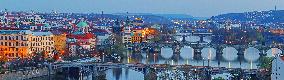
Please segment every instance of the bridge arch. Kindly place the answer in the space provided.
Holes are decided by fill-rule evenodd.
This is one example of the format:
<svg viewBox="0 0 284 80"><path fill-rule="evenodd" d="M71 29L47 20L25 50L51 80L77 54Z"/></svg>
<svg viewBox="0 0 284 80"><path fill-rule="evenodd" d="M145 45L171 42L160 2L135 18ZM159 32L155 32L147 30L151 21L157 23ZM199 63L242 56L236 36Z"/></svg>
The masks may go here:
<svg viewBox="0 0 284 80"><path fill-rule="evenodd" d="M250 61L254 61L258 60L260 56L260 52L257 48L253 47L248 47L246 50L245 48L244 55L245 60Z"/></svg>
<svg viewBox="0 0 284 80"><path fill-rule="evenodd" d="M274 47L270 48L266 53L266 56L269 57L273 57L277 54L281 54L282 52L282 50L278 48Z"/></svg>
<svg viewBox="0 0 284 80"><path fill-rule="evenodd" d="M223 54L222 55L225 60L232 61L237 59L238 58L238 54L237 56L238 52L237 49L233 47L229 46L225 47L223 50Z"/></svg>
<svg viewBox="0 0 284 80"><path fill-rule="evenodd" d="M181 57L185 59L192 59L194 56L193 52L193 48L192 48L189 46L183 46L185 47L181 48L180 53Z"/></svg>
<svg viewBox="0 0 284 80"><path fill-rule="evenodd" d="M162 56L167 59L171 58L173 55L173 49L169 47L164 47L162 48L161 49L161 56Z"/></svg>

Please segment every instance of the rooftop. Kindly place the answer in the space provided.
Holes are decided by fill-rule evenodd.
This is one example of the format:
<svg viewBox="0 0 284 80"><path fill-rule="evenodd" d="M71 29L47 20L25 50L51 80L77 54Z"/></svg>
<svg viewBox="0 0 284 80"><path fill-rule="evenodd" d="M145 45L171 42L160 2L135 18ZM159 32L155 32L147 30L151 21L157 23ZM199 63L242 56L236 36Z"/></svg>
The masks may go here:
<svg viewBox="0 0 284 80"><path fill-rule="evenodd" d="M31 34L35 36L45 36L52 35L52 33L48 31L49 32L33 32L29 30L0 30L0 34Z"/></svg>
<svg viewBox="0 0 284 80"><path fill-rule="evenodd" d="M77 26L78 28L79 26L79 28L88 26L88 24L86 22L82 21L78 23Z"/></svg>

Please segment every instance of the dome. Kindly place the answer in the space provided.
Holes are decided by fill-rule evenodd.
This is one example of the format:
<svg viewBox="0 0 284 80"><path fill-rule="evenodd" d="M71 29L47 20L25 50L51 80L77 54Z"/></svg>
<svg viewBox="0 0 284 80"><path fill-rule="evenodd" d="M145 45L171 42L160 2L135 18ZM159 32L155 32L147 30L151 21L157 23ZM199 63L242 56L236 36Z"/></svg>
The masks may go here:
<svg viewBox="0 0 284 80"><path fill-rule="evenodd" d="M78 28L79 26L79 28L88 26L89 25L85 22L82 21L78 23L77 26Z"/></svg>
<svg viewBox="0 0 284 80"><path fill-rule="evenodd" d="M44 27L50 27L50 25L48 24L44 24Z"/></svg>

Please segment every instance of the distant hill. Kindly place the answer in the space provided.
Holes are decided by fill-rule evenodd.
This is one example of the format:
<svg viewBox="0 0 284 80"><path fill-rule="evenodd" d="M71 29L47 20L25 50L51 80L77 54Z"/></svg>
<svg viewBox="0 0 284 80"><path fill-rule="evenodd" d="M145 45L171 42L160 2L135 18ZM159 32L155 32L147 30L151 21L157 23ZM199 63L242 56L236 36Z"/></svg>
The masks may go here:
<svg viewBox="0 0 284 80"><path fill-rule="evenodd" d="M159 14L145 13L127 13L129 14L123 13L115 13L112 15L121 15L136 16L157 16L155 17L159 16L167 19L174 19L189 20L202 20L207 19L209 18L201 17L194 17L190 15L184 14Z"/></svg>
<svg viewBox="0 0 284 80"><path fill-rule="evenodd" d="M223 14L211 17L212 20L223 21L228 20L239 21L243 22L248 21L252 21L258 23L284 23L284 10L280 10L274 11L276 10L273 10L269 11L256 11L252 12L238 13L233 13Z"/></svg>

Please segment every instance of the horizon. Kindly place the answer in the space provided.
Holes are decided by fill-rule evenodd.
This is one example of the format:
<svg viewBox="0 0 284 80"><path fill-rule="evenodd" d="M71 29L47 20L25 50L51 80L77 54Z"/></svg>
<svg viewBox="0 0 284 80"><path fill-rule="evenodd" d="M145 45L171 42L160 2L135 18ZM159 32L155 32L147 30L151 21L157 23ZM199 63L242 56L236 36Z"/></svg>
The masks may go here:
<svg viewBox="0 0 284 80"><path fill-rule="evenodd" d="M123 12L125 13L121 12L107 13L104 12L103 14L107 14L116 15L122 15L126 14L133 15L144 15L148 14L155 15L186 15L190 17L201 18L209 18L215 16L226 14L237 13L241 13L252 12L256 12L254 11L247 11L245 12L231 12L219 14L210 16L204 16L206 17L200 16L202 17L198 16L194 16L190 14L174 13L149 13L145 12L141 13L135 13ZM13 11L7 10L10 12L33 12L31 11L38 13L51 13L55 12L60 13L71 13L86 14L102 14L101 12L67 12L53 11L54 10L45 12L31 10L27 11ZM262 10L265 11L274 11L272 10ZM5 10L0 10L0 12L2 12L6 10L4 9ZM279 11L283 11L284 9L282 10L276 10Z"/></svg>
<svg viewBox="0 0 284 80"><path fill-rule="evenodd" d="M113 1L107 0L103 1L99 0L83 0L85 1L77 0L63 0L59 1L55 0L45 0L41 1L37 0L11 0L7 1L0 1L0 10L7 9L13 11L30 11L32 10L38 12L51 12L54 10L60 13L99 13L102 11L107 14L120 13L127 13L125 12L134 13L141 13L164 14L185 14L190 15L196 17L209 17L229 13L239 13L257 11L265 11L274 10L276 4L278 10L284 10L284 0L257 0L249 0L251 1L243 0L234 1L230 0L214 0L216 1L208 0L193 1L183 0L176 1L172 0L154 0L156 1L148 0L130 0L132 1L126 0L117 0ZM137 5L138 2L141 5ZM33 5L29 4L33 3Z"/></svg>

